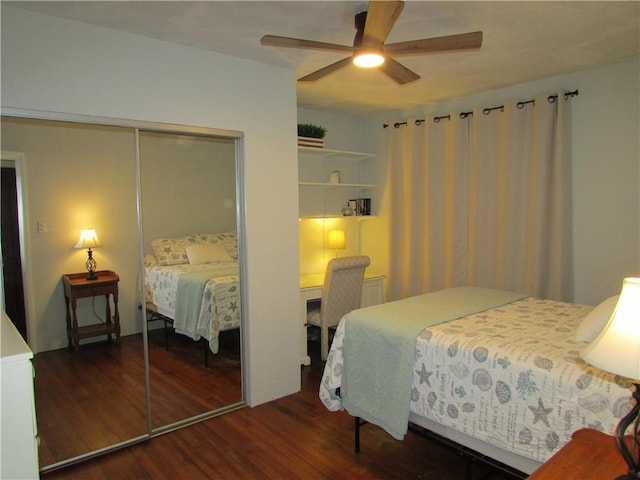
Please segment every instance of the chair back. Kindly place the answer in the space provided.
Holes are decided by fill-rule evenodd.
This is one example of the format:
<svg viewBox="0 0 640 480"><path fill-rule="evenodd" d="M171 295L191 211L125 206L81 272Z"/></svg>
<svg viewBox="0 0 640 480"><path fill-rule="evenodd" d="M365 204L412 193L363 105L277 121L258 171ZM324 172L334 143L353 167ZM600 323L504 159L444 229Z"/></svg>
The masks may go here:
<svg viewBox="0 0 640 480"><path fill-rule="evenodd" d="M337 325L343 316L352 311L360 308L363 282L365 270L370 263L369 256L355 256L336 258L329 261L326 269L322 293L321 312L320 316L323 325L330 327Z"/></svg>

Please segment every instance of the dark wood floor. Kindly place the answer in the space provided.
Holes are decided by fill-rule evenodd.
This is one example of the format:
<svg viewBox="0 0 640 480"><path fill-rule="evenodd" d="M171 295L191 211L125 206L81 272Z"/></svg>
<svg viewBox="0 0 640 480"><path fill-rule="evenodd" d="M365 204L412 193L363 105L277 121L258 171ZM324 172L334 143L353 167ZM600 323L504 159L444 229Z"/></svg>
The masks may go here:
<svg viewBox="0 0 640 480"><path fill-rule="evenodd" d="M320 402L317 393L322 371L316 343L310 345L313 362L310 367L301 367L302 392L253 408L244 408L152 439L146 442L73 466L43 475L43 480L74 479L337 479L429 479L454 480L471 479L511 480L515 478L474 462L467 477L469 462L454 449L410 431L403 442L395 440L379 428L369 425L362 427L362 451L357 455L353 449L353 419L345 412L329 412Z"/></svg>
<svg viewBox="0 0 640 480"><path fill-rule="evenodd" d="M39 454L41 466L46 466L130 439L144 435L147 431L142 335L132 335L121 338L119 343L98 342L82 344L77 352L64 349L39 353L34 357L36 406L40 443ZM241 401L242 397L239 338L238 331L222 332L218 355L208 354L209 368L205 367L205 344L175 333L169 335L170 348L166 350L164 330L149 331L149 369L151 397L152 428L158 428Z"/></svg>

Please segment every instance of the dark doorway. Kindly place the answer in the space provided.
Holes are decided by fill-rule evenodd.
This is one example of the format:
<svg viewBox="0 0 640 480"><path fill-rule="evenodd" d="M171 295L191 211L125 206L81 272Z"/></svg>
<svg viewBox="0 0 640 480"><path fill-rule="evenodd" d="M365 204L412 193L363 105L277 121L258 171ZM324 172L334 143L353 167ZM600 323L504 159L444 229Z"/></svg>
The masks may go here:
<svg viewBox="0 0 640 480"><path fill-rule="evenodd" d="M5 305L6 312L26 342L27 340L27 332L23 283L20 244L20 235L18 217L17 179L15 168L2 166L1 171L1 236Z"/></svg>

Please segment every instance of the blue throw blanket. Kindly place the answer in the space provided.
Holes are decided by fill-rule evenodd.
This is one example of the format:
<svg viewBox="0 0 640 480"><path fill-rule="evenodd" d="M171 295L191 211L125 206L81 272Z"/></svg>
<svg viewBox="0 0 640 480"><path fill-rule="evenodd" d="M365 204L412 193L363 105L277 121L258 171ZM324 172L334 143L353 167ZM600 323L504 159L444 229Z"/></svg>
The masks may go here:
<svg viewBox="0 0 640 480"><path fill-rule="evenodd" d="M528 295L476 287L458 287L365 308L354 311L345 316L344 354L344 367L341 390L342 405L351 415L360 417L383 428L396 439L402 439L407 432L416 340L422 329L513 302Z"/></svg>
<svg viewBox="0 0 640 480"><path fill-rule="evenodd" d="M206 284L211 278L215 276L218 270L214 269L206 269L181 274L178 278L176 297L174 327L178 333L185 334L195 340L201 338L197 332L197 327L201 308L204 289Z"/></svg>

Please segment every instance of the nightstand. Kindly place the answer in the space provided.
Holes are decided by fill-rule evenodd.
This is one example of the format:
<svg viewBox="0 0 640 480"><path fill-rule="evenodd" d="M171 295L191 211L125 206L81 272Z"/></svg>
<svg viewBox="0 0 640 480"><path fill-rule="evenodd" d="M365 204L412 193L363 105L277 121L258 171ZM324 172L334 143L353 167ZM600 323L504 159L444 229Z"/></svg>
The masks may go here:
<svg viewBox="0 0 640 480"><path fill-rule="evenodd" d="M62 275L66 307L67 334L69 343L69 349L78 349L80 340L103 335L107 335L110 342L114 333L117 341L119 341L120 331L118 304L118 288L119 276L114 272L106 270L96 272L97 279L88 281L86 272ZM106 298L106 319L104 323L79 326L76 311L77 300L81 298L95 297L103 294ZM112 297L114 312L113 319L111 313L111 305L110 296Z"/></svg>
<svg viewBox="0 0 640 480"><path fill-rule="evenodd" d="M571 480L575 479L586 480L590 479L597 480L615 479L616 477L627 473L628 468L617 448L615 437L603 433L592 429L582 429L575 432L572 436L572 440L568 443L532 474L528 480L549 480L554 479Z"/></svg>

